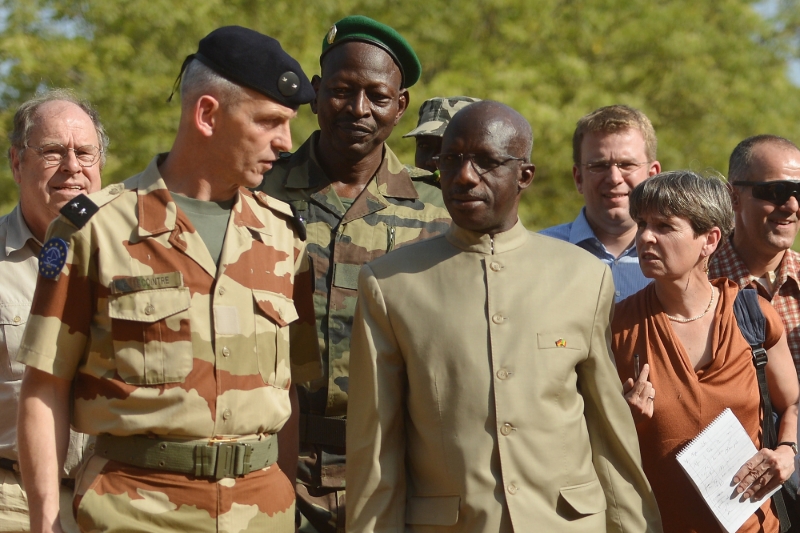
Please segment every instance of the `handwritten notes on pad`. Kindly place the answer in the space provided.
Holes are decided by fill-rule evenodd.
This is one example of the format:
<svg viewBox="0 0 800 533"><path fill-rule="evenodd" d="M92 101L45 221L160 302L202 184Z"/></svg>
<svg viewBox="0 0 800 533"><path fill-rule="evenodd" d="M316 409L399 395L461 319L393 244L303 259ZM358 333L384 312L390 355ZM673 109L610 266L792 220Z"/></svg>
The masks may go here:
<svg viewBox="0 0 800 533"><path fill-rule="evenodd" d="M739 421L730 409L726 408L719 416L677 454L678 461L720 523L728 533L735 533L747 519L764 503L764 499L754 502L748 500L741 502L732 485L732 478L745 462L757 453L757 449ZM778 486L770 495L778 490Z"/></svg>

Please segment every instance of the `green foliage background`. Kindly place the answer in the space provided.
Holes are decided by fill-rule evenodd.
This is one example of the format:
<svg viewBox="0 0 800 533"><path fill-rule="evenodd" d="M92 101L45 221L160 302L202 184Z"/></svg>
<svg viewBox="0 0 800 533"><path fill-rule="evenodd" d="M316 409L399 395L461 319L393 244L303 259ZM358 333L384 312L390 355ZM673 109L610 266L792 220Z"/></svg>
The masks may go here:
<svg viewBox="0 0 800 533"><path fill-rule="evenodd" d="M103 182L117 182L141 170L156 152L169 150L177 123L180 105L165 103L184 57L195 51L198 40L218 25L241 24L275 37L300 61L309 76L317 72L321 40L333 22L348 14L365 14L394 26L413 44L424 66L422 81L411 89L412 106L388 142L404 161L413 162L413 142L400 136L414 127L419 104L430 96L463 94L498 100L518 109L533 125L535 140L533 159L537 166L536 182L523 199L522 218L532 230L573 219L583 202L571 181L571 137L577 118L600 106L621 102L641 109L652 119L659 138L659 158L664 169L687 168L727 172L727 156L738 141L751 134L771 132L800 142L800 89L787 78L787 59L797 56L800 0L771 0L756 10L756 3L740 0L503 0L464 1L424 0L314 0L266 2L245 0L0 0L0 14L8 15L0 39L0 134L6 137L16 105L44 87L72 87L98 107L112 141ZM16 188L6 164L0 167L0 212L7 212L16 201ZM296 147L316 128L316 118L306 105L292 127Z"/></svg>

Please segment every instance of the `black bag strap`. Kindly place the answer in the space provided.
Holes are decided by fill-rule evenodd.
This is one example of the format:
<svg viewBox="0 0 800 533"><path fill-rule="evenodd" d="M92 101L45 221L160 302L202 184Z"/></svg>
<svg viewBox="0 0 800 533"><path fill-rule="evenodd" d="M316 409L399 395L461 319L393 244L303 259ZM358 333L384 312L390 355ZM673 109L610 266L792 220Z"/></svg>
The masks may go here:
<svg viewBox="0 0 800 533"><path fill-rule="evenodd" d="M734 313L739 327L745 339L751 347L753 363L756 369L757 378L760 392L763 411L762 424L762 434L764 448L774 449L777 443L777 434L774 422L773 413L766 375L767 353L763 345L766 337L766 320L759 303L757 291L753 289L741 289L734 302ZM785 533L791 526L782 492L778 491L772 497L779 519L781 527L781 533Z"/></svg>

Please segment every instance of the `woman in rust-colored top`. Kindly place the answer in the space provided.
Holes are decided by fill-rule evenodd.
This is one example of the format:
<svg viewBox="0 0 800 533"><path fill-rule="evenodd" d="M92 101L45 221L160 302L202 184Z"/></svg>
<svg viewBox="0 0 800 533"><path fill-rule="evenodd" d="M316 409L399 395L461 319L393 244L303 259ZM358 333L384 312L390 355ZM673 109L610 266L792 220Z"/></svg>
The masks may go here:
<svg viewBox="0 0 800 533"><path fill-rule="evenodd" d="M625 394L636 422L644 470L653 488L661 512L665 533L714 532L723 530L677 462L675 455L729 406L760 451L740 469L732 481L742 496L760 498L789 477L794 469L792 444L796 442L798 382L780 318L765 300L760 303L767 320L767 376L773 407L781 416L777 442L786 443L773 450L761 448L760 396L750 348L741 333L732 310L738 287L726 278L707 280L707 263L718 244L732 232L733 216L729 195L720 179L702 177L688 171L662 173L641 183L631 194L630 211L638 226L636 245L643 274L654 280L649 286L620 303L614 312L612 347ZM779 532L779 522L769 499L744 523L739 532ZM637 354L641 372L634 380Z"/></svg>

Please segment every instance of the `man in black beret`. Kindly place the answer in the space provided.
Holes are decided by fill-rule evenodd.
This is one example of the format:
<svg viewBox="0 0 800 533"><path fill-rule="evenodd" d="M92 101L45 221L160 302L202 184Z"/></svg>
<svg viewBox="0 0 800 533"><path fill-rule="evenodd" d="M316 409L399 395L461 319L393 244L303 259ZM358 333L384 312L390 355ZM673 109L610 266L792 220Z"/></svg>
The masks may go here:
<svg viewBox="0 0 800 533"><path fill-rule="evenodd" d="M311 79L317 96L311 103L320 127L294 154L285 154L266 175L259 189L291 204L305 227L315 286L314 299L318 339L323 353L323 378L298 384L301 411L300 428L301 447L297 488L301 531L344 532L345 440L349 368L350 333L357 294L357 278L361 265L398 247L442 233L449 227L449 216L442 203L440 190L421 179L413 179L385 142L409 105L409 89L418 79L422 70L413 49L399 33L387 26L364 16L351 16L336 22L322 40L321 73Z"/></svg>
<svg viewBox="0 0 800 533"><path fill-rule="evenodd" d="M294 490L283 470L294 480L298 452L296 439L277 439L283 425L295 425L283 435L297 435L296 390L289 384L316 379L321 373L307 253L289 205L261 193L250 192L283 151L292 148L289 125L299 105L309 102L315 93L298 63L284 52L276 40L242 27L223 27L207 35L182 67L180 124L171 152L155 157L143 172L88 197L80 194L68 203L49 230L40 257L40 272L27 329L19 350L19 360L27 364L20 400L19 445L23 479L29 493L32 531L58 531L58 475L71 419L77 430L98 436L94 453L77 479L75 506L81 531L196 531L295 531ZM65 152L64 159L82 156Z"/></svg>

